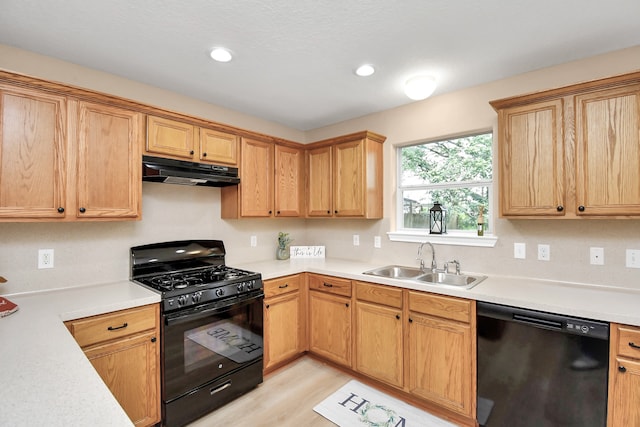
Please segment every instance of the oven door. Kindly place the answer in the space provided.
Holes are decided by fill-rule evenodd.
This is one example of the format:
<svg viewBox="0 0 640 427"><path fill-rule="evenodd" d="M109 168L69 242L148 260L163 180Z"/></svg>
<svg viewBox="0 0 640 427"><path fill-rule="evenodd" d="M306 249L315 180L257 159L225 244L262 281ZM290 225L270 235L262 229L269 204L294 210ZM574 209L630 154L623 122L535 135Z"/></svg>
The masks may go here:
<svg viewBox="0 0 640 427"><path fill-rule="evenodd" d="M168 403L223 375L229 374L256 363L262 365L263 351L263 310L262 303L264 296L261 291L240 299L236 297L192 308L175 313L164 314L162 323L163 331L162 357L163 375L163 402ZM262 381L261 375L256 384Z"/></svg>

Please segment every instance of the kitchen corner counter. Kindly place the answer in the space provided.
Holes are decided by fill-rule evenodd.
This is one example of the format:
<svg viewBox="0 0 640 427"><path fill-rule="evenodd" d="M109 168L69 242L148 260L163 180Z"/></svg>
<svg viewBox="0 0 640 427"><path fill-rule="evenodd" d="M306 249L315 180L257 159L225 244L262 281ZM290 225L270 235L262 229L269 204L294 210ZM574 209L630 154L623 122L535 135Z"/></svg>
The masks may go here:
<svg viewBox="0 0 640 427"><path fill-rule="evenodd" d="M243 267L262 273L263 279L267 279L305 272L328 275L428 292L465 298L481 301L598 320L640 326L640 284L638 290L609 286L562 282L519 277L496 276L482 272L475 272L489 277L470 290L459 289L438 285L432 285L402 280L366 275L361 273L383 265L351 261L328 259L293 259L286 261L272 261L249 263Z"/></svg>
<svg viewBox="0 0 640 427"><path fill-rule="evenodd" d="M0 319L0 336L2 340L0 359L2 370L2 385L0 389L1 415L2 425L19 426L45 425L50 426L133 426L131 422L63 323L65 321L160 302L160 295L128 281L116 283L21 294L5 295L20 307L17 312Z"/></svg>

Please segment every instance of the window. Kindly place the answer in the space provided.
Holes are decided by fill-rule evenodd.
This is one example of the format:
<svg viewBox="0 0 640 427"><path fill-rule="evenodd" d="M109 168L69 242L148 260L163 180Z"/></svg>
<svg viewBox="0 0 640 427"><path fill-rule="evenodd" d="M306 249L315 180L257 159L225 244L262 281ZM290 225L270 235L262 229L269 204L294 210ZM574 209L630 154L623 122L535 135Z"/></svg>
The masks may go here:
<svg viewBox="0 0 640 427"><path fill-rule="evenodd" d="M447 211L447 231L449 235L460 235L475 236L480 205L484 208L485 233L490 233L491 229L492 155L492 133L482 134L429 142L398 148L398 231L418 232L423 236L429 229L429 211L434 202L439 202Z"/></svg>

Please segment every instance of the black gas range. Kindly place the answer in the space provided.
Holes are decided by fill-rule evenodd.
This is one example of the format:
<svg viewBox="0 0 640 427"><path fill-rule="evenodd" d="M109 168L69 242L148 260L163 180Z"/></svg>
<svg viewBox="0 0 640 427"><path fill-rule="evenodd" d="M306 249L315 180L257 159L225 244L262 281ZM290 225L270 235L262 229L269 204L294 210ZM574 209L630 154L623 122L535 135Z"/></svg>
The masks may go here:
<svg viewBox="0 0 640 427"><path fill-rule="evenodd" d="M236 297L258 292L263 288L261 274L231 267L225 265L225 250L223 242L219 240L187 240L151 244L131 248L131 280L161 294L163 312L170 312L231 297Z"/></svg>
<svg viewBox="0 0 640 427"><path fill-rule="evenodd" d="M260 273L225 266L225 250L223 242L218 240L185 240L131 247L131 280L161 294L161 342L162 426L177 427L183 426L247 392L262 382L263 354L263 283Z"/></svg>

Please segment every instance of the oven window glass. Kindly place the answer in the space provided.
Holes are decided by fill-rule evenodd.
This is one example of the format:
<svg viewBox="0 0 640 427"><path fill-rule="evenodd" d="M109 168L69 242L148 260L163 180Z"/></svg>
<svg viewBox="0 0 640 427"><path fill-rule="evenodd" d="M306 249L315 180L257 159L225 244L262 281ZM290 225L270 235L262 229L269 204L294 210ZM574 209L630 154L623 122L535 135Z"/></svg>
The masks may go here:
<svg viewBox="0 0 640 427"><path fill-rule="evenodd" d="M255 363L262 364L263 348L262 298L251 301L232 305L219 309L184 315L178 320L170 320L164 322L163 349L164 386L163 393L165 401L175 398L217 378Z"/></svg>

